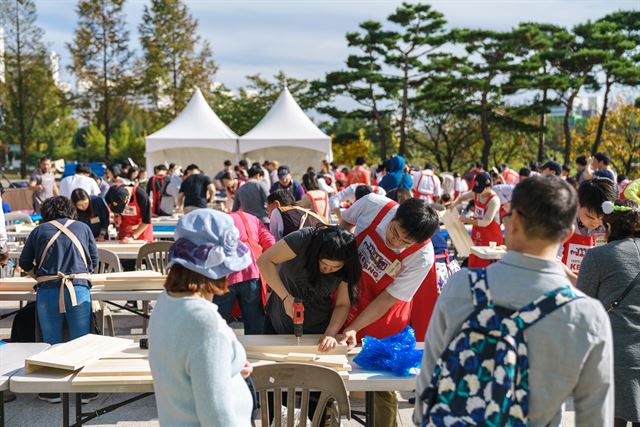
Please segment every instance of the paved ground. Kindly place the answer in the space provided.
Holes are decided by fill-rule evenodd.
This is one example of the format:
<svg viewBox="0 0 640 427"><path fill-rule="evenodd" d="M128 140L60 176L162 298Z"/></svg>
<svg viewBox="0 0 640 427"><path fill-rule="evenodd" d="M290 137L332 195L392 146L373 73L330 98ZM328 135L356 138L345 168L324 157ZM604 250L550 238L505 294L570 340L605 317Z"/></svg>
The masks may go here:
<svg viewBox="0 0 640 427"><path fill-rule="evenodd" d="M54 405L38 400L35 394L20 394L16 401L5 404L6 427L51 427L61 425L62 419L62 405L58 404ZM85 425L111 427L153 427L158 426L156 408L154 398L150 396L90 421ZM142 319L124 312L118 312L113 314L117 335L137 339L141 337L141 331ZM126 394L103 394L96 400L82 407L84 412L89 412L134 396ZM413 426L411 421L412 407L407 401L409 393L403 393L400 397L400 415L399 426ZM11 318L0 321L0 338L10 336ZM10 302L0 302L0 315L16 309L18 304ZM364 399L359 396L353 396L351 400L353 409L364 410ZM573 426L573 412L568 412L562 422L565 427ZM344 420L343 427L355 427L360 425L354 421Z"/></svg>

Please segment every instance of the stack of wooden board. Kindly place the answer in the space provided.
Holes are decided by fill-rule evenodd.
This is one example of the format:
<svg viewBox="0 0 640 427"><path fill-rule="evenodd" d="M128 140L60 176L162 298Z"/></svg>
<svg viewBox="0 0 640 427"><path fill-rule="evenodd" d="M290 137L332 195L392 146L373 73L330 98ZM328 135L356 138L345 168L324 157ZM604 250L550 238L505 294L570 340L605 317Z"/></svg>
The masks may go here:
<svg viewBox="0 0 640 427"><path fill-rule="evenodd" d="M126 272L99 274L92 275L91 281L93 285L102 285L104 291L123 291L146 290L162 290L167 277L158 272L150 271L132 271ZM32 291L37 282L29 277L14 277L0 279L0 291Z"/></svg>
<svg viewBox="0 0 640 427"><path fill-rule="evenodd" d="M238 336L238 340L242 343L247 353L247 357L251 360L262 360L280 362L300 362L309 363L332 368L339 372L348 372L352 369L347 357L347 345L340 345L325 354L318 351L318 342L321 336L319 335L308 335L301 338L299 344L296 337L292 335L246 335L244 336Z"/></svg>
<svg viewBox="0 0 640 427"><path fill-rule="evenodd" d="M446 209L440 217L456 250L457 256L463 258L468 257L473 243L464 225L458 218L458 212L454 209Z"/></svg>
<svg viewBox="0 0 640 427"><path fill-rule="evenodd" d="M86 365L108 355L122 350L132 344L134 340L121 338L89 334L68 342L54 346L40 353L30 357L25 360L25 372L30 373L40 368L47 367L59 369L67 371L75 371L81 369Z"/></svg>
<svg viewBox="0 0 640 427"><path fill-rule="evenodd" d="M103 290L108 291L137 290L162 290L167 277L158 272L147 270L142 271L136 271L100 274L92 275L92 285L103 285Z"/></svg>

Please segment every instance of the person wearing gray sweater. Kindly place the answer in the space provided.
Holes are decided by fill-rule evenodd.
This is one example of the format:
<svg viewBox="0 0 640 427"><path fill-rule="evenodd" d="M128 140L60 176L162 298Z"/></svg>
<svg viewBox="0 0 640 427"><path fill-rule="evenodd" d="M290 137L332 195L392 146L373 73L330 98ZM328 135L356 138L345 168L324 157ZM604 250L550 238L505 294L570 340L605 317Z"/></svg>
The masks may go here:
<svg viewBox="0 0 640 427"><path fill-rule="evenodd" d="M615 211L604 215L604 222L608 232L607 244L589 250L583 260L578 277L577 287L586 294L598 299L607 308L622 295L627 287L635 280L635 284L614 309L609 312L613 333L614 349L615 407L615 426L626 426L627 422L632 422L634 426L640 426L640 377L637 372L640 365L640 277L636 277L640 274L640 209L632 201L616 202Z"/></svg>
<svg viewBox="0 0 640 427"><path fill-rule="evenodd" d="M216 305L211 302L213 296L226 292L226 275L243 270L251 263L250 249L239 240L239 233L230 216L215 210L201 209L185 215L177 224L175 235L176 240L169 250L170 270L165 283L165 291L160 296L151 316L149 328L149 360L153 379L160 426L189 427L201 426L250 427L254 399L245 380L252 370L242 346L219 313Z"/></svg>

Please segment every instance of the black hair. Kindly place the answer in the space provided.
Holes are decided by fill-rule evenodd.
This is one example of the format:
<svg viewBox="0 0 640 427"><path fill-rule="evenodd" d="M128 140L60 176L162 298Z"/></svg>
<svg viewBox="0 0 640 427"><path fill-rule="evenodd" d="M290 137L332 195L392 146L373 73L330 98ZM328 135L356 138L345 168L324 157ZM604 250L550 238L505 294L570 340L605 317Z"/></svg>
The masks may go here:
<svg viewBox="0 0 640 427"><path fill-rule="evenodd" d="M74 205L79 201L88 200L90 200L90 197L88 193L82 188L77 188L71 192L71 200Z"/></svg>
<svg viewBox="0 0 640 427"><path fill-rule="evenodd" d="M599 152L594 155L594 157L595 159L602 162L606 165L608 166L610 164L611 160L611 158L607 154L600 152Z"/></svg>
<svg viewBox="0 0 640 427"><path fill-rule="evenodd" d="M229 160L225 160L223 164L227 167L232 166L232 162Z"/></svg>
<svg viewBox="0 0 640 427"><path fill-rule="evenodd" d="M163 164L159 164L161 165L157 165L154 169L155 169L157 173L157 171L168 171L168 167Z"/></svg>
<svg viewBox="0 0 640 427"><path fill-rule="evenodd" d="M601 208L603 202L608 201L614 202L618 197L618 193L616 185L610 179L601 177L596 177L594 178L583 182L578 189L578 196L579 206L586 209L590 212L596 213L599 217L603 214Z"/></svg>
<svg viewBox="0 0 640 427"><path fill-rule="evenodd" d="M240 167L246 168L248 167L248 163L247 161L243 159L244 160L240 160L238 164L239 164Z"/></svg>
<svg viewBox="0 0 640 427"><path fill-rule="evenodd" d="M401 203L408 199L412 198L410 191L405 189L406 188L396 188L386 193L386 197L390 199L399 203Z"/></svg>
<svg viewBox="0 0 640 427"><path fill-rule="evenodd" d="M295 201L293 197L290 192L284 189L279 189L268 195L267 200L268 204L271 204L277 201L279 202L281 206L291 206L295 204Z"/></svg>
<svg viewBox="0 0 640 427"><path fill-rule="evenodd" d="M129 180L133 180L133 177L135 173L140 173L140 169L137 167L133 166L128 169L126 178Z"/></svg>
<svg viewBox="0 0 640 427"><path fill-rule="evenodd" d="M41 208L41 213L43 222L47 222L58 219L66 218L73 219L77 219L77 210L71 200L64 196L54 196L44 201Z"/></svg>
<svg viewBox="0 0 640 427"><path fill-rule="evenodd" d="M227 180L232 180L233 178L230 172L229 173L228 171L223 173L220 179L220 181Z"/></svg>
<svg viewBox="0 0 640 427"><path fill-rule="evenodd" d="M410 198L399 205L394 218L408 235L411 238L416 240L416 242L423 242L430 238L439 228L439 218L437 212L423 200L415 198Z"/></svg>
<svg viewBox="0 0 640 427"><path fill-rule="evenodd" d="M519 171L519 175L522 176L529 177L531 174L531 169L530 169L526 167L522 167Z"/></svg>
<svg viewBox="0 0 640 427"><path fill-rule="evenodd" d="M618 174L617 179L617 183L619 184L626 180L627 178L628 177L624 174Z"/></svg>
<svg viewBox="0 0 640 427"><path fill-rule="evenodd" d="M185 173L190 172L194 170L199 170L199 167L197 165L193 164L189 164L185 169Z"/></svg>
<svg viewBox="0 0 640 427"><path fill-rule="evenodd" d="M446 192L442 194L441 199L441 200L443 203L448 202L452 200L452 197L450 193Z"/></svg>
<svg viewBox="0 0 640 427"><path fill-rule="evenodd" d="M577 189L578 188L577 183L578 185L578 181L576 177L572 176L566 178L566 182L573 187Z"/></svg>
<svg viewBox="0 0 640 427"><path fill-rule="evenodd" d="M248 173L248 177L251 178L259 176L264 176L264 174L263 170L259 164L257 165L258 166L254 165L249 169Z"/></svg>
<svg viewBox="0 0 640 427"><path fill-rule="evenodd" d="M425 169L433 170L435 169L435 165L431 162L427 162L425 165Z"/></svg>
<svg viewBox="0 0 640 427"><path fill-rule="evenodd" d="M578 157L577 157L575 161L576 164L582 166L586 167L588 162L587 157L583 155L582 155Z"/></svg>
<svg viewBox="0 0 640 427"><path fill-rule="evenodd" d="M320 189L317 177L315 171L312 169L307 172L307 173L303 175L303 185L304 187L307 191L318 190Z"/></svg>
<svg viewBox="0 0 640 427"><path fill-rule="evenodd" d="M256 161L257 162L253 162L251 166L254 167L254 166L261 167L262 167L261 163Z"/></svg>
<svg viewBox="0 0 640 427"><path fill-rule="evenodd" d="M76 167L75 173L78 174L87 174L87 175L91 173L91 169L90 166L84 163L79 163Z"/></svg>
<svg viewBox="0 0 640 427"><path fill-rule="evenodd" d="M522 220L525 233L529 238L539 238L560 243L569 233L575 221L577 213L577 195L575 189L559 177L551 176L533 176L522 181L515 187L512 195L511 210L517 212Z"/></svg>
<svg viewBox="0 0 640 427"><path fill-rule="evenodd" d="M354 194L355 192L355 199L356 201L365 196L373 192L371 187L367 185L360 185L355 188Z"/></svg>
<svg viewBox="0 0 640 427"><path fill-rule="evenodd" d="M562 171L569 172L571 171L571 169L569 165L567 164L563 164L562 167Z"/></svg>
<svg viewBox="0 0 640 427"><path fill-rule="evenodd" d="M44 156L40 158L39 163L40 164L48 160L49 161L52 159L48 156Z"/></svg>
<svg viewBox="0 0 640 427"><path fill-rule="evenodd" d="M321 259L325 259L344 262L343 267L339 270L330 274L338 276L347 283L350 302L353 304L358 301L357 288L361 272L361 265L359 259L357 243L354 235L338 226L331 226L321 225L314 230L310 243L307 248L306 254L306 268L309 273L311 278L315 278L315 286L321 286L321 280L322 274L319 268L319 263Z"/></svg>
<svg viewBox="0 0 640 427"><path fill-rule="evenodd" d="M608 230L608 242L630 238L640 238L640 211L637 204L630 200L615 201L615 206L623 206L633 208L634 210L623 212L614 212L604 215L603 221Z"/></svg>
<svg viewBox="0 0 640 427"><path fill-rule="evenodd" d="M474 166L476 168L483 168L483 164L480 162L476 162Z"/></svg>
<svg viewBox="0 0 640 427"><path fill-rule="evenodd" d="M115 178L119 177L122 171L121 170L120 166L117 164L111 164L107 169L111 172L114 177Z"/></svg>
<svg viewBox="0 0 640 427"><path fill-rule="evenodd" d="M530 161L529 166L529 167L531 171L535 171L537 172L539 168L540 167L538 162L536 161Z"/></svg>
<svg viewBox="0 0 640 427"><path fill-rule="evenodd" d="M366 164L366 160L365 157L361 156L358 156L355 161L355 165L358 166L360 166Z"/></svg>

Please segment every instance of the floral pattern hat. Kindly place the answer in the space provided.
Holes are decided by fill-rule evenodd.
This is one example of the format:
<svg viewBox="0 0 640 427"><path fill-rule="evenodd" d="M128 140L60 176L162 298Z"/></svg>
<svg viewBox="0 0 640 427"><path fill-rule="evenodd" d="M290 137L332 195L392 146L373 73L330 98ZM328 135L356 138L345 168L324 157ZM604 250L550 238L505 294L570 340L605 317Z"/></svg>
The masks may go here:
<svg viewBox="0 0 640 427"><path fill-rule="evenodd" d="M239 240L239 232L229 215L212 209L198 209L183 216L177 223L175 234L175 241L169 251L169 266L177 264L211 279L221 279L234 272L240 271L246 268L252 263L249 247Z"/></svg>

